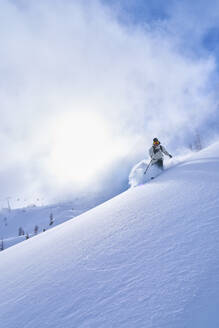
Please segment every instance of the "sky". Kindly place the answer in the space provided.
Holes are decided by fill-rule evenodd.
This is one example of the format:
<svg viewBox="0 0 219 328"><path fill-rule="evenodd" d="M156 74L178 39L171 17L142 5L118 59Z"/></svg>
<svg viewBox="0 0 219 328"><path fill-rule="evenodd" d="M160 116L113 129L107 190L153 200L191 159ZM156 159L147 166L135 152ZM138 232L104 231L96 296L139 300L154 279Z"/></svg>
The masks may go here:
<svg viewBox="0 0 219 328"><path fill-rule="evenodd" d="M217 98L219 53L218 45L219 31L219 3L213 0L207 6L205 1L154 1L132 0L128 1L84 0L41 0L37 1L7 0L0 3L0 111L1 115L0 142L1 165L0 170L0 202L5 207L7 196L16 199L24 199L28 202L40 197L47 202L71 197L85 192L116 193L128 187L128 177L130 169L138 161L148 157L148 149L153 138L158 137L173 155L178 153L191 144L197 131L206 144L217 138L218 128L218 102Z"/></svg>

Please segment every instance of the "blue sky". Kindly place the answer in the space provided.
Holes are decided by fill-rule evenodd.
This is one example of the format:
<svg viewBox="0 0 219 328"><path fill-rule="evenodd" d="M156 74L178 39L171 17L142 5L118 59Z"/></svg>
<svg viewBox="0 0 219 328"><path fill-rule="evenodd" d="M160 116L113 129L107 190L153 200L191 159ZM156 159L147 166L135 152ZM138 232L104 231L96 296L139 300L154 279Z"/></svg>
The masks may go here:
<svg viewBox="0 0 219 328"><path fill-rule="evenodd" d="M150 0L146 1L142 0L110 0L112 1L103 0L104 3L118 10L120 19L126 24L132 23L141 25L158 26L171 34L178 36L181 40L183 46L189 49L195 53L205 55L205 51L215 56L218 62L219 56L218 42L219 40L219 15L218 13L219 5L218 1L213 0L207 4L205 0L197 0L193 1L187 0L169 0L165 1L159 0Z"/></svg>
<svg viewBox="0 0 219 328"><path fill-rule="evenodd" d="M141 23L150 22L156 20L160 20L167 19L169 16L169 10L174 1L174 0L165 1L159 0L152 0L148 1L140 0L126 0L128 1L122 0L118 1L114 0L110 1L104 0L102 1L108 5L110 5L119 8L123 11L122 15L124 20L128 21L128 19L135 23Z"/></svg>
<svg viewBox="0 0 219 328"><path fill-rule="evenodd" d="M169 0L165 1L159 0L150 0L146 1L142 0L110 0L112 1L103 0L104 3L115 8L118 12L119 19L125 24L131 24L153 29L160 29L166 35L172 36L176 39L180 51L185 54L185 56L197 58L197 59L210 57L214 58L215 65L215 69L209 82L209 88L217 92L217 86L219 82L219 3L217 0L213 0L207 3L205 0L197 0L193 1L187 0ZM209 125L219 130L219 124L217 119L218 115L218 111L216 111Z"/></svg>
<svg viewBox="0 0 219 328"><path fill-rule="evenodd" d="M74 191L78 193L84 190L103 192L116 191L127 185L129 171L136 162L148 156L148 149L154 136L159 137L171 152L177 153L191 142L197 129L201 132L206 144L211 140L215 139L218 131L218 52L219 4L213 0L207 6L205 1L149 1L63 0L8 0L0 3L0 112L1 116L0 141L0 155L2 160L0 170L0 193L3 199L8 196L34 195L43 194L49 201L56 197L66 197Z"/></svg>

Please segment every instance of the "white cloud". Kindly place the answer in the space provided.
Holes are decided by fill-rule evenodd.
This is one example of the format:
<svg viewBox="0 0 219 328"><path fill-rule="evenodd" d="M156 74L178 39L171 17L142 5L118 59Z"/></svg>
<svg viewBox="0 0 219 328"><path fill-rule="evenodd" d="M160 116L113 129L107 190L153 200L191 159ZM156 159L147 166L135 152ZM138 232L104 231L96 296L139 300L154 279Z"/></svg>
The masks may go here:
<svg viewBox="0 0 219 328"><path fill-rule="evenodd" d="M191 131L202 124L215 109L214 96L209 90L209 84L215 67L213 58L197 59L190 59L178 52L174 39L161 31L146 28L121 25L111 11L96 1L91 4L86 1L47 1L22 1L22 6L17 6L8 1L0 4L1 19L0 24L0 108L1 118L0 147L1 159L0 178L4 179L4 184L12 185L6 193L13 194L36 190L46 193L49 200L57 192L56 185L61 192L70 190L85 179L97 179L98 187L106 178L104 168L110 175L110 167L125 156L129 165L133 152L136 157L142 156L155 134L166 142L178 139L185 140ZM127 169L122 164L118 164L117 173ZM21 186L20 178L22 174L28 177ZM88 175L79 173L79 169L84 168ZM21 168L18 178L16 169L17 165ZM3 185L0 193L4 193ZM120 183L119 178L115 183Z"/></svg>

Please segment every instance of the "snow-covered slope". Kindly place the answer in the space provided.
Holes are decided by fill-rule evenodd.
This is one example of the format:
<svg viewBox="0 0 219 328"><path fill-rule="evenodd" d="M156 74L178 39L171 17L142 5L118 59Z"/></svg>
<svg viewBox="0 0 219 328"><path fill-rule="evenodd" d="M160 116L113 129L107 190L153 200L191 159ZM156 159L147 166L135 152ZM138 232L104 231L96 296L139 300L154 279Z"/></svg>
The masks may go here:
<svg viewBox="0 0 219 328"><path fill-rule="evenodd" d="M160 328L219 328L219 322L219 158L219 144L216 144L193 156L188 160L168 170L151 182L129 190L109 201L71 220L29 240L23 242L0 253L1 272L0 277L0 324L2 328L46 328L107 327Z"/></svg>
<svg viewBox="0 0 219 328"><path fill-rule="evenodd" d="M0 212L0 235L3 241L4 249L5 249L26 239L26 236L30 237L35 234L34 230L36 226L38 228L36 232L37 234L42 232L43 230L47 230L76 216L86 211L86 208L82 209L76 209L73 207L73 203L68 202L70 203L52 205L37 207L27 207L8 211L8 209L5 209ZM19 236L19 229L22 229L23 234Z"/></svg>
<svg viewBox="0 0 219 328"><path fill-rule="evenodd" d="M49 229L83 213L105 201L107 196L101 196L97 194L91 194L87 193L67 202L62 202L45 206L36 206L36 205L10 210L7 208L0 210L0 250L3 242L3 249L5 249L25 240L26 240L26 237L32 237ZM20 236L19 234L20 228L23 232ZM37 227L37 231L35 231L35 227Z"/></svg>

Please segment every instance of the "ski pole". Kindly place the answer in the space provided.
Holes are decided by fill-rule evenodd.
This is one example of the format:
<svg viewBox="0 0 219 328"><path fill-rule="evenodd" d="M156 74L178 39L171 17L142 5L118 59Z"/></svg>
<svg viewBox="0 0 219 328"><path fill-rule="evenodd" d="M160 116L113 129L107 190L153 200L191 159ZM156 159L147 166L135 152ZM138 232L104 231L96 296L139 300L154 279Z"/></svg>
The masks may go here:
<svg viewBox="0 0 219 328"><path fill-rule="evenodd" d="M153 159L152 158L148 165L144 173L145 175L147 171L150 166Z"/></svg>

